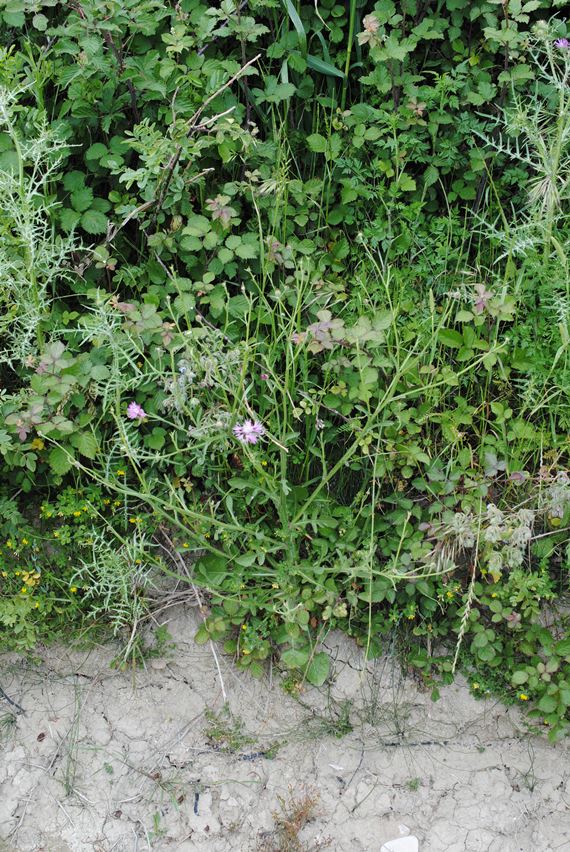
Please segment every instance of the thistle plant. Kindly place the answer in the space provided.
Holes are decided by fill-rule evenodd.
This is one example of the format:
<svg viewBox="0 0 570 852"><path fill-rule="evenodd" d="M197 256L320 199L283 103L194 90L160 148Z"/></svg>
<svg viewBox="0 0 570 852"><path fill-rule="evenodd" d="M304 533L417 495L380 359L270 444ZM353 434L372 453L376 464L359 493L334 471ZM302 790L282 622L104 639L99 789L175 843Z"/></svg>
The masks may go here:
<svg viewBox="0 0 570 852"><path fill-rule="evenodd" d="M130 639L122 654L126 660L142 620L148 613L148 602L143 594L152 587L151 572L154 559L149 557L151 544L145 540L144 534L135 529L131 537L116 538L109 527L102 530L93 529L91 559L81 559L72 581L84 589L84 598L86 609L93 618L104 615L115 636L127 628L130 632Z"/></svg>
<svg viewBox="0 0 570 852"><path fill-rule="evenodd" d="M554 251L563 258L567 268L567 252L559 242L560 237L556 232L556 225L564 217L564 207L570 196L570 50L565 39L555 39L550 27L541 21L534 29L534 37L530 43L528 58L533 63L536 81L532 95L526 90L523 96L513 88L509 105L503 109L493 128L493 135L476 131L486 144L513 163L521 164L530 175L527 186L527 212L517 225L507 225L503 213L504 237L508 238L512 252L523 254L530 248L542 244L545 260Z"/></svg>
<svg viewBox="0 0 570 852"><path fill-rule="evenodd" d="M72 235L65 237L55 232L51 218L55 204L49 188L58 171L66 145L48 124L46 116L33 109L27 110L27 128L24 134L20 119L24 89L11 90L3 86L0 90L0 130L4 132L2 159L0 165L0 275L2 282L0 293L0 357L8 364L15 365L37 356L44 346L51 301L57 285L69 277L67 262L76 242Z"/></svg>

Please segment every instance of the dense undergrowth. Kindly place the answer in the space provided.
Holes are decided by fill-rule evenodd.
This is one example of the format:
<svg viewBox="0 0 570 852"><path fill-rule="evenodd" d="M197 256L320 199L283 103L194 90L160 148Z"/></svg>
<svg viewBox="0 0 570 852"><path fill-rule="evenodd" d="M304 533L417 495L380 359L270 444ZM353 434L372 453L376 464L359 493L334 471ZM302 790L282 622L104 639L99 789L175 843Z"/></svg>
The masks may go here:
<svg viewBox="0 0 570 852"><path fill-rule="evenodd" d="M375 656L388 641L437 693L437 684L462 669L476 692L523 703L555 736L566 728L570 703L570 642L564 605L569 570L570 478L568 474L570 301L568 202L570 174L570 42L553 0L468 0L292 3L263 0L207 6L199 2L3 0L0 65L0 243L1 459L0 642L3 649L29 650L52 637L108 628L125 637L124 661L143 653L143 627L171 605L199 592L205 617L197 641L222 640L240 665L259 675L270 655L291 671L287 685L325 682L330 662L318 645L332 627L344 630Z"/></svg>

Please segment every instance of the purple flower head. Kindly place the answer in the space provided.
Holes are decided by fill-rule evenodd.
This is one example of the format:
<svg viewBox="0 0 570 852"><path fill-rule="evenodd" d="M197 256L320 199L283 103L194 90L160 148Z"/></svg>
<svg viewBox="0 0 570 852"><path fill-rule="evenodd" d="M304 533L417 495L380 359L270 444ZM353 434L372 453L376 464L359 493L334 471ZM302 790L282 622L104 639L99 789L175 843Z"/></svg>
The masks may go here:
<svg viewBox="0 0 570 852"><path fill-rule="evenodd" d="M238 424L233 428L233 432L237 439L244 443L256 444L260 437L262 437L265 433L265 429L261 423L257 421L245 420L242 424Z"/></svg>
<svg viewBox="0 0 570 852"><path fill-rule="evenodd" d="M261 373L260 376L260 377L263 381L267 381L269 378L269 374L265 373Z"/></svg>
<svg viewBox="0 0 570 852"><path fill-rule="evenodd" d="M487 307L489 301L493 295L490 291L487 290L484 284L476 284L475 286L476 294L474 298L474 305L473 309L475 314L481 314Z"/></svg>
<svg viewBox="0 0 570 852"><path fill-rule="evenodd" d="M140 420L144 419L147 415L142 406L137 403L133 401L129 405L127 409L127 417L132 420Z"/></svg>
<svg viewBox="0 0 570 852"><path fill-rule="evenodd" d="M570 40L566 38L560 38L556 40L555 40L554 44L556 48L563 49L569 49L570 47Z"/></svg>

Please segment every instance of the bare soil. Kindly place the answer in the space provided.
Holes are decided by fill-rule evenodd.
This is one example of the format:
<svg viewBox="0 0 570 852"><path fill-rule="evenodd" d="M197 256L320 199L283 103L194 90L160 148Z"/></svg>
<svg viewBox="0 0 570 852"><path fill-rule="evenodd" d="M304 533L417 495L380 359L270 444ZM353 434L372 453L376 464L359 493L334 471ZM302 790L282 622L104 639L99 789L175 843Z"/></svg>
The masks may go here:
<svg viewBox="0 0 570 852"><path fill-rule="evenodd" d="M42 651L35 665L9 655L0 660L0 685L26 712L16 715L8 701L0 698L0 851L5 852L134 852L138 850L207 850L211 852L293 852L325 848L347 852L379 852L383 842L415 834L421 852L551 852L570 849L570 764L568 743L552 744L527 732L522 714L491 700L476 701L460 679L435 702L388 657L365 665L360 650L341 636L328 637L327 645L335 660L332 681L321 689L305 688L297 698L284 692L276 671L259 682L236 670L228 658L219 659L227 703L225 707L220 678L210 647L194 645L196 610L179 610L167 626L177 646L164 657L149 660L145 668L124 672L109 667L117 648L99 647L84 652L58 646Z"/></svg>

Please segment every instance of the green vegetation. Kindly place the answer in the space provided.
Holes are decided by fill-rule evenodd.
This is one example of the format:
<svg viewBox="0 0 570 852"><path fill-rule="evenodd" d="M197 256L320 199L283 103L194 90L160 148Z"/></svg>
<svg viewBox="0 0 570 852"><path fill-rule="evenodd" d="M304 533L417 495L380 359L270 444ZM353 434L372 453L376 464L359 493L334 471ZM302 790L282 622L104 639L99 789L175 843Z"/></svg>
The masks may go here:
<svg viewBox="0 0 570 852"><path fill-rule="evenodd" d="M348 3L263 0L215 5L124 0L2 0L0 48L0 536L0 648L25 650L52 637L106 628L125 638L123 661L145 654L140 630L164 596L199 589L209 609L195 640L221 642L240 666L259 676L270 657L288 670L287 685L326 682L330 663L321 641L333 627L346 631L373 657L395 635L404 665L415 668L434 691L458 669L468 673L475 695L490 692L523 706L556 737L567 728L570 704L570 642L563 602L568 589L570 506L568 459L570 420L570 233L567 217L570 182L570 43L555 0L461 0Z"/></svg>

